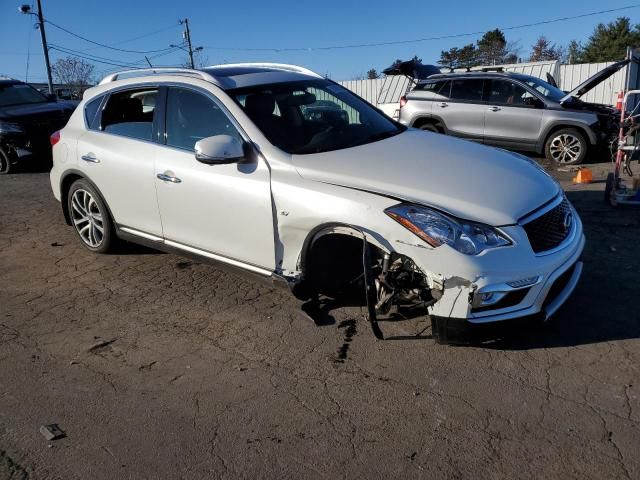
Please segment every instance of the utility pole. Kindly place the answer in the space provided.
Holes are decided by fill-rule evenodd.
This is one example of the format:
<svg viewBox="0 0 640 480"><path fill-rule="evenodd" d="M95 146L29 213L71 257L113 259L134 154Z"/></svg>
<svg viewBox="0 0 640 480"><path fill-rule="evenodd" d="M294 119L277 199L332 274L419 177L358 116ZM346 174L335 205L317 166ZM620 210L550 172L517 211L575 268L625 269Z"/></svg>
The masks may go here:
<svg viewBox="0 0 640 480"><path fill-rule="evenodd" d="M38 20L38 27L40 31L47 75L49 94L54 94L49 55L48 47L46 37L43 13L42 9L41 0L37 0L38 10L37 14L33 13L30 5L24 4L19 7L20 13L24 14L37 16Z"/></svg>
<svg viewBox="0 0 640 480"><path fill-rule="evenodd" d="M52 94L54 93L52 79L48 48L47 44L44 21L41 0L37 0L38 10L38 19L43 49L47 74L48 85L49 93Z"/></svg>
<svg viewBox="0 0 640 480"><path fill-rule="evenodd" d="M187 42L190 65L193 70L195 67L191 40L189 27L188 18L183 19L185 20L180 20L180 24L185 25L185 29L183 33L183 39Z"/></svg>

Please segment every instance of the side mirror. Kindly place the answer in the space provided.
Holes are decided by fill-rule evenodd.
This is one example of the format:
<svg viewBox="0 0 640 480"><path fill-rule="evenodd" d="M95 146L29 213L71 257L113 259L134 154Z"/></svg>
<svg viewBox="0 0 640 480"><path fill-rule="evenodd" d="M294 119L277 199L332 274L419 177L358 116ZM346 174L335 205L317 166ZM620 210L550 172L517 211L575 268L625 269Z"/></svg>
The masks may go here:
<svg viewBox="0 0 640 480"><path fill-rule="evenodd" d="M49 93L51 94L46 94L47 101L50 102L56 102L57 100L57 96L58 95L54 94Z"/></svg>
<svg viewBox="0 0 640 480"><path fill-rule="evenodd" d="M523 104L526 106L534 108L543 108L544 106L544 102L543 102L539 99L535 97L525 97L523 100Z"/></svg>
<svg viewBox="0 0 640 480"><path fill-rule="evenodd" d="M197 161L210 165L227 164L237 163L245 157L243 143L231 136L227 135L218 135L210 137L204 138L195 143L195 157Z"/></svg>

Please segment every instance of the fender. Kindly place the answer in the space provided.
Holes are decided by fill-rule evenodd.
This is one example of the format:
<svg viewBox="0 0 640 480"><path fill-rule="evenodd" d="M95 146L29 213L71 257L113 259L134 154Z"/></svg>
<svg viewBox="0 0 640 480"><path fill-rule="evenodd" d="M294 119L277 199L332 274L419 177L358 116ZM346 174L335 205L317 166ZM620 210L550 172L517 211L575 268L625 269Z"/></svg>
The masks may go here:
<svg viewBox="0 0 640 480"><path fill-rule="evenodd" d="M71 168L64 171L60 178L61 205L66 223L72 225L70 214L68 208L67 192L64 191L63 186L67 178L71 175L75 175L86 181L95 189L104 205L106 206L108 214L115 226L117 223L111 211L109 206L97 185L83 172L75 168Z"/></svg>
<svg viewBox="0 0 640 480"><path fill-rule="evenodd" d="M585 123L571 120L560 120L545 127L541 134L537 147L538 152L543 152L545 144L551 131L561 128L577 128L580 132L584 133L588 142L592 145L597 145L599 142L596 134L593 130L590 125Z"/></svg>

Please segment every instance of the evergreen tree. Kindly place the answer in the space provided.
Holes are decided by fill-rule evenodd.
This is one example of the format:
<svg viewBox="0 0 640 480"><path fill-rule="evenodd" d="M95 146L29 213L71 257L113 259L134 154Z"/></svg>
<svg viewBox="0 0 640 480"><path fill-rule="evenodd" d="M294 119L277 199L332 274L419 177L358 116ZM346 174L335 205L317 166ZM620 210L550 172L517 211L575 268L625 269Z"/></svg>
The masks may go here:
<svg viewBox="0 0 640 480"><path fill-rule="evenodd" d="M621 60L626 56L626 47L636 47L640 46L640 26L636 25L632 27L629 17L619 17L618 19L605 25L601 23L597 25L584 48L580 56L580 62L603 62Z"/></svg>

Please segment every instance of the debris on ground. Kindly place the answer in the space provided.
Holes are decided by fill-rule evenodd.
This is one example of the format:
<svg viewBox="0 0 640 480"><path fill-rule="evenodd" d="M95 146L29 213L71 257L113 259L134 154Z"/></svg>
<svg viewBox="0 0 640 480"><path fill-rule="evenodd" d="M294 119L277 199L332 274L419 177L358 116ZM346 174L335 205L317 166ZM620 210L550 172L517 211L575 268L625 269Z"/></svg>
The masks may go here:
<svg viewBox="0 0 640 480"><path fill-rule="evenodd" d="M40 433L44 436L47 441L50 441L62 438L66 436L65 432L60 428L58 424L51 424L47 425L40 426Z"/></svg>
<svg viewBox="0 0 640 480"><path fill-rule="evenodd" d="M113 338L115 339L108 340L104 339L100 339L95 343L89 347L87 351L90 352L94 352L99 349L110 345L117 339Z"/></svg>

